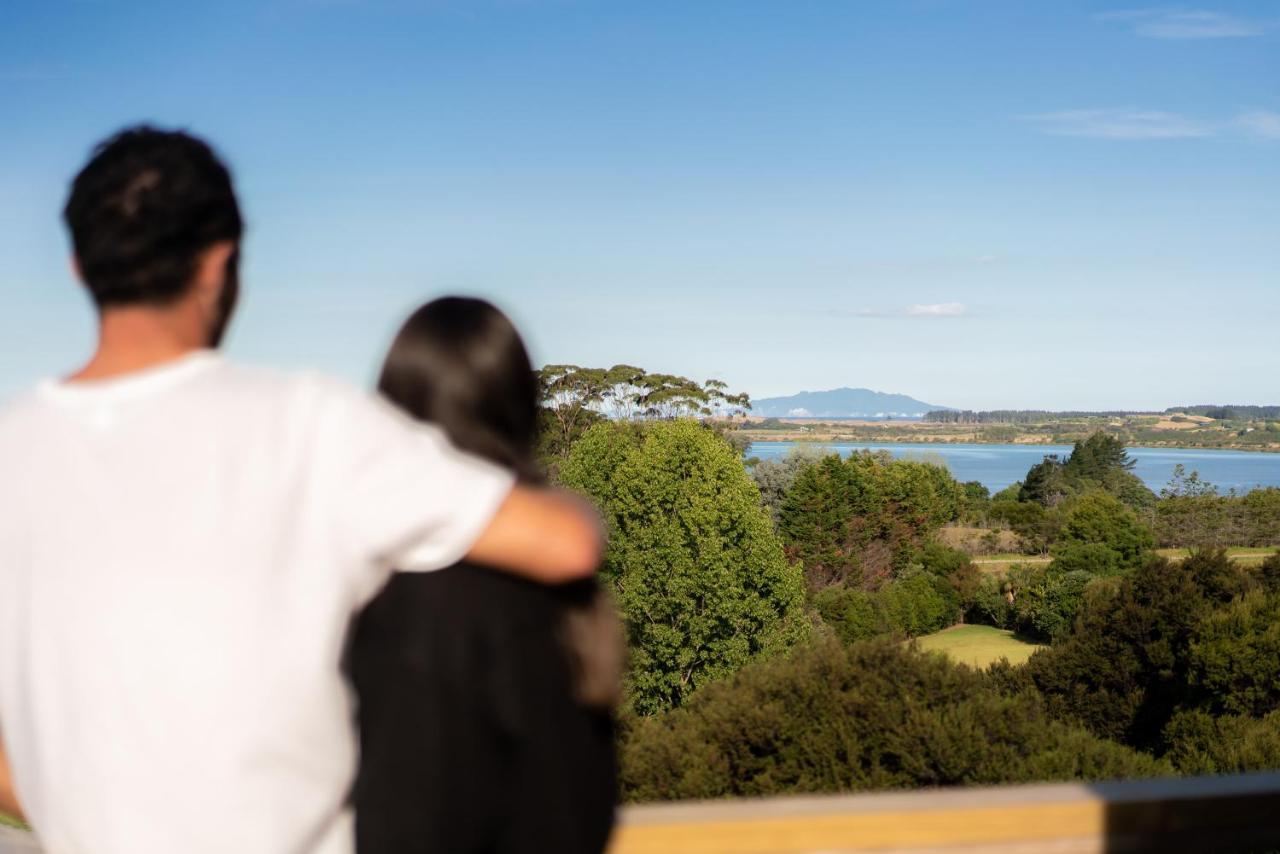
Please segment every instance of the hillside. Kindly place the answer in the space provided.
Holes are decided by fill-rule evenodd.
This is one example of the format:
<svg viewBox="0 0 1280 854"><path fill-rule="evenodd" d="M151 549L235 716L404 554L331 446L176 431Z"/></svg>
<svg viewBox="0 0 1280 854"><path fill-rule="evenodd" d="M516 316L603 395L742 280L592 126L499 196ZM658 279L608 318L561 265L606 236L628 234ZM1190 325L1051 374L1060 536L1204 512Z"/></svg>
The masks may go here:
<svg viewBox="0 0 1280 854"><path fill-rule="evenodd" d="M765 417L861 418L906 417L921 417L928 411L948 408L923 402L902 394L892 394L861 388L842 388L826 391L807 391L784 397L765 398L753 401L752 414Z"/></svg>

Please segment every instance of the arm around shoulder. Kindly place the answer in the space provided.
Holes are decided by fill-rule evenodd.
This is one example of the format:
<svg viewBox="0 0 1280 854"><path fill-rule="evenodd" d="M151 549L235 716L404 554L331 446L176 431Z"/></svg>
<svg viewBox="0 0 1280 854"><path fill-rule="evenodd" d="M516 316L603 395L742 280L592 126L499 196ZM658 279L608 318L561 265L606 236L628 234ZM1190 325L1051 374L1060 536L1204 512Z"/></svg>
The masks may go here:
<svg viewBox="0 0 1280 854"><path fill-rule="evenodd" d="M0 811L12 817L20 820L25 818L13 787L12 777L4 744L0 740Z"/></svg>
<svg viewBox="0 0 1280 854"><path fill-rule="evenodd" d="M600 515L585 499L563 490L517 485L510 492L487 527L467 554L468 560L506 570L518 575L546 583L561 583L591 576L599 566L605 542Z"/></svg>

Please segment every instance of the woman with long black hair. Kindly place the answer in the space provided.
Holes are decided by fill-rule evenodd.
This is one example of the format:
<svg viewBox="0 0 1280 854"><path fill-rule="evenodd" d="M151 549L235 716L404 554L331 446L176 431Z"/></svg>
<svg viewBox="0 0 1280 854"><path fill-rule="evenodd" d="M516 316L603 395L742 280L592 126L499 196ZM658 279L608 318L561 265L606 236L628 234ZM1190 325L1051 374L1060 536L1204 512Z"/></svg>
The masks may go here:
<svg viewBox="0 0 1280 854"><path fill-rule="evenodd" d="M353 628L346 663L358 698L361 763L353 794L359 854L599 854L611 830L616 792L612 712L618 684L621 642L610 608L594 580L557 587L540 586L475 565L460 564L432 573L398 573L361 614ZM527 353L515 328L501 312L483 300L450 297L423 305L401 328L386 359L378 385L381 392L410 416L439 426L458 447L508 467L527 482L543 479L535 458L539 388Z"/></svg>

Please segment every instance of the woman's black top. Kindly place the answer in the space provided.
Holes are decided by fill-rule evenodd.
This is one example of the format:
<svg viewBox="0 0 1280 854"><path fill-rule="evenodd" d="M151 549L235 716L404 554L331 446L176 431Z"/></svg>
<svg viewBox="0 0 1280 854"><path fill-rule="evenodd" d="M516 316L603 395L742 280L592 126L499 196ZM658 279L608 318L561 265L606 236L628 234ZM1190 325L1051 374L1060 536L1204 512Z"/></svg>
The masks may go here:
<svg viewBox="0 0 1280 854"><path fill-rule="evenodd" d="M347 652L347 667L358 698L361 759L353 794L359 854L598 854L604 847L614 820L616 765L612 721L608 715L581 707L572 697L570 663L557 636L565 606L593 594L595 580L551 589L478 566L462 564L433 573L398 573L357 619Z"/></svg>

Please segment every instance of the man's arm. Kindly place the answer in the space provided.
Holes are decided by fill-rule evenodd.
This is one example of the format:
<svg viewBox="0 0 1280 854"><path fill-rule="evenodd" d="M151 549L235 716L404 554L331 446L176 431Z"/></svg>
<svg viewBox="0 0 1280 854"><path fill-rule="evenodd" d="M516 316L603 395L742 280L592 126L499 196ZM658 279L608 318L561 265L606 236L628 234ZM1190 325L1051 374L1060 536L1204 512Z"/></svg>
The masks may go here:
<svg viewBox="0 0 1280 854"><path fill-rule="evenodd" d="M5 813L14 818L25 819L13 788L11 774L3 743L0 740L0 811Z"/></svg>
<svg viewBox="0 0 1280 854"><path fill-rule="evenodd" d="M604 546L603 528L598 513L589 503L566 491L517 485L511 491L488 526L467 554L467 560L507 570L515 574L546 583L562 583L590 576L598 569Z"/></svg>

